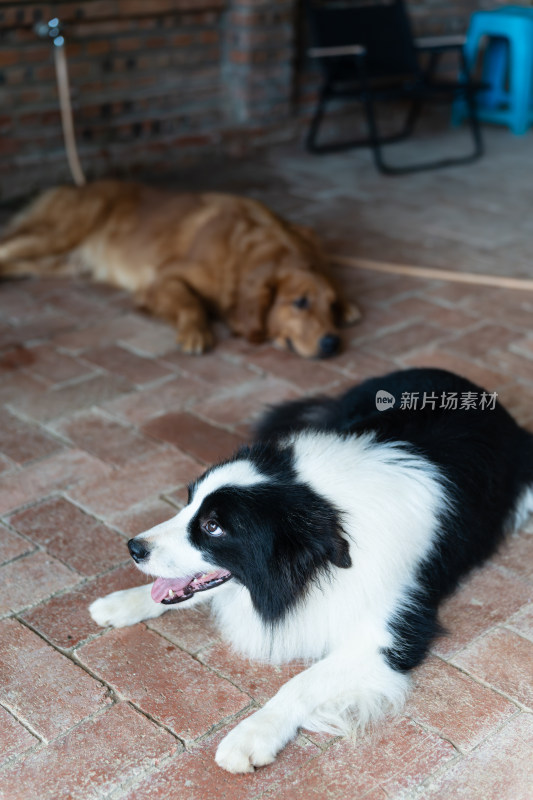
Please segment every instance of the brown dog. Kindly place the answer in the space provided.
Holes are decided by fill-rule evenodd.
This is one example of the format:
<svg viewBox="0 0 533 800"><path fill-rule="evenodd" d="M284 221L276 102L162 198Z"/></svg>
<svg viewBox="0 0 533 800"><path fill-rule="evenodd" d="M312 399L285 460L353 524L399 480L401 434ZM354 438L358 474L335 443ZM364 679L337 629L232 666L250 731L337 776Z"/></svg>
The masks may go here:
<svg viewBox="0 0 533 800"><path fill-rule="evenodd" d="M283 221L261 204L251 199L215 193L173 195L137 184L114 181L98 181L83 187L59 187L46 192L13 220L0 242L0 275L71 275L89 273L93 278L134 292L139 304L176 325L178 345L187 353L201 354L214 343L208 317L212 314L224 319L234 333L256 343L269 339L282 348L290 348L305 357L331 356L339 349L338 325L352 323L360 317L356 307L341 300L325 271L325 259L311 231Z"/></svg>

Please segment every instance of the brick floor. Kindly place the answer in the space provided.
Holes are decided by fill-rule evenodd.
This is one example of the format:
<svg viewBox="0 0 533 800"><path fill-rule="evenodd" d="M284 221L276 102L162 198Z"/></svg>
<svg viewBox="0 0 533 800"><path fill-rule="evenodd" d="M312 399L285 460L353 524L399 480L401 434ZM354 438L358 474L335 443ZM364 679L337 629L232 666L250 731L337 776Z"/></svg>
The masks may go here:
<svg viewBox="0 0 533 800"><path fill-rule="evenodd" d="M77 583L79 576L56 559L44 552L39 551L5 564L0 569L0 615L5 615L32 606L56 593Z"/></svg>
<svg viewBox="0 0 533 800"><path fill-rule="evenodd" d="M38 603L22 614L22 619L60 650L74 647L90 637L101 632L88 613L87 608L97 598L114 591L145 583L145 577L135 569L129 558L127 563L101 576L76 585L64 587L68 590L50 597L46 602Z"/></svg>
<svg viewBox="0 0 533 800"><path fill-rule="evenodd" d="M125 703L119 703L106 712L89 719L65 735L56 739L46 748L36 749L20 763L13 764L0 774L0 795L11 800L27 800L31 797L38 797L44 800L70 800L73 796L90 800L108 796L125 782L140 776L180 748L176 739Z"/></svg>
<svg viewBox="0 0 533 800"><path fill-rule="evenodd" d="M439 366L460 372L498 394L521 422L533 431L533 294L359 271L343 266L336 270L338 281L363 312L362 322L344 333L345 350L332 361L306 362L268 346L253 347L216 327L220 339L214 352L194 359L179 353L171 327L136 311L128 294L80 280L5 282L0 285L0 776L0 797L10 800L78 798L232 798L363 800L530 800L533 781L532 665L533 661L533 524L511 536L490 563L466 580L441 611L447 634L434 643L432 655L413 675L413 691L402 714L355 742L303 732L273 764L250 776L223 774L212 760L220 737L255 705L261 705L300 664L272 668L236 657L223 642L205 609L189 609L119 631L98 629L86 610L91 601L106 593L146 582L130 562L125 539L172 516L186 500L186 484L212 462L227 455L248 436L249 426L269 403L317 392L336 393L364 378L411 365ZM329 246L346 254L465 271L531 276L530 180L533 139L488 130L488 156L472 167L389 179L378 176L364 151L314 159L295 146L282 146L252 161L224 163L216 170L195 169L180 177L180 186L246 191L301 223L313 225Z"/></svg>
<svg viewBox="0 0 533 800"><path fill-rule="evenodd" d="M121 376L129 380L134 384L139 386L152 383L173 373L170 369L160 364L154 359L139 356L122 347L110 346L84 352L84 359L96 365Z"/></svg>
<svg viewBox="0 0 533 800"><path fill-rule="evenodd" d="M64 656L19 622L12 619L5 619L0 624L0 632L3 644L0 656L0 702L37 735L47 740L54 739L87 717L91 716L109 702L105 686L95 680ZM19 668L24 658L24 670Z"/></svg>
<svg viewBox="0 0 533 800"><path fill-rule="evenodd" d="M35 546L22 537L12 532L3 525L0 525L0 546L1 558L0 563L8 562L27 552L33 550Z"/></svg>
<svg viewBox="0 0 533 800"><path fill-rule="evenodd" d="M441 608L440 619L447 633L435 643L434 649L438 654L446 657L457 652L478 635L504 620L531 600L532 594L531 587L516 577L503 573L491 566L487 566L475 572L464 582L454 595L445 601Z"/></svg>
<svg viewBox="0 0 533 800"><path fill-rule="evenodd" d="M533 767L531 757L531 744L533 737L533 717L529 714L520 714L514 718L496 734L486 740L466 758L455 763L435 782L429 785L422 796L432 800L471 800L471 798L492 798L500 800L530 800L533 780Z"/></svg>
<svg viewBox="0 0 533 800"><path fill-rule="evenodd" d="M87 576L98 574L124 561L126 554L125 542L121 536L93 518L62 497L53 497L14 515L9 519L10 525L33 542L46 548L47 552L81 574ZM88 555L86 547L87 542L91 542L91 550Z"/></svg>
<svg viewBox="0 0 533 800"><path fill-rule="evenodd" d="M84 363L79 360L59 351L51 345L42 345L26 350L27 355L32 359L27 368L28 373L35 375L51 385L57 384L87 376L95 372L95 368L90 364Z"/></svg>
<svg viewBox="0 0 533 800"><path fill-rule="evenodd" d="M82 451L73 449L29 465L24 469L3 478L0 484L0 513L7 513L29 503L34 499L48 495L56 491L64 490L86 480L104 480L103 476L109 475L110 469L97 459Z"/></svg>
<svg viewBox="0 0 533 800"><path fill-rule="evenodd" d="M516 706L491 689L482 685L449 664L432 656L413 673L413 691L409 698L404 712L413 719L451 742L458 750L465 752L475 747L517 711Z"/></svg>
<svg viewBox="0 0 533 800"><path fill-rule="evenodd" d="M329 795L336 798L351 797L366 797L372 792L382 790L384 797L393 797L415 786L433 772L454 760L456 752L450 743L434 734L428 732L412 721L402 717L389 723L386 730L357 742L347 739L335 742L320 756L313 760L307 769L298 771L296 775L290 776L278 787L278 794L274 789L266 797L284 796L301 800L310 797L317 800Z"/></svg>
<svg viewBox="0 0 533 800"><path fill-rule="evenodd" d="M212 463L228 458L238 447L242 443L240 437L206 422L194 415L186 412L171 413L160 415L143 426L143 432L153 437L173 444L203 462Z"/></svg>
<svg viewBox="0 0 533 800"><path fill-rule="evenodd" d="M7 761L10 757L19 755L31 747L37 744L40 740L32 734L21 724L4 708L0 706L0 763Z"/></svg>
<svg viewBox="0 0 533 800"><path fill-rule="evenodd" d="M0 449L2 453L13 461L21 465L27 462L50 455L61 448L61 443L41 431L39 427L20 419L5 408L0 414Z"/></svg>
<svg viewBox="0 0 533 800"><path fill-rule="evenodd" d="M303 670L304 666L295 662L278 666L267 665L252 662L248 659L240 657L234 653L231 647L221 642L203 650L197 655L198 659L232 682L232 683L248 693L256 702L265 703L288 680Z"/></svg>
<svg viewBox="0 0 533 800"><path fill-rule="evenodd" d="M453 663L518 703L533 711L533 686L532 675L531 642L513 631L495 628L487 632L453 658Z"/></svg>
<svg viewBox="0 0 533 800"><path fill-rule="evenodd" d="M156 443L141 435L132 427L94 410L89 410L60 421L54 426L56 431L75 445L90 452L103 461L118 465L124 465L138 458L154 453L159 449Z"/></svg>
<svg viewBox="0 0 533 800"><path fill-rule="evenodd" d="M124 795L130 800L165 800L172 797L201 798L214 794L218 800L250 800L274 786L279 788L289 775L300 769L304 769L321 751L304 737L300 737L286 748L277 761L267 770L260 771L252 775L231 775L214 767L214 754L219 741L229 729L225 728L221 732L206 739L193 749L169 760L155 776L151 776ZM278 793L277 797L289 796Z"/></svg>
<svg viewBox="0 0 533 800"><path fill-rule="evenodd" d="M126 629L118 629L83 646L76 651L77 658L95 674L100 675L121 694L128 697L153 719L157 720L186 741L193 741L209 730L222 719L235 714L250 704L250 697L213 672L206 683L204 679L205 671L198 662L177 647L143 625L137 625ZM142 669L137 668L134 664L142 664Z"/></svg>
<svg viewBox="0 0 533 800"><path fill-rule="evenodd" d="M175 449L169 449L160 453L152 454L143 459L129 463L109 476L100 477L69 490L69 495L75 501L101 515L105 515L128 509L131 505L160 493L171 490L197 476L202 471L198 463L188 456Z"/></svg>
<svg viewBox="0 0 533 800"><path fill-rule="evenodd" d="M529 604L507 620L506 627L516 631L526 638L533 640L533 604Z"/></svg>

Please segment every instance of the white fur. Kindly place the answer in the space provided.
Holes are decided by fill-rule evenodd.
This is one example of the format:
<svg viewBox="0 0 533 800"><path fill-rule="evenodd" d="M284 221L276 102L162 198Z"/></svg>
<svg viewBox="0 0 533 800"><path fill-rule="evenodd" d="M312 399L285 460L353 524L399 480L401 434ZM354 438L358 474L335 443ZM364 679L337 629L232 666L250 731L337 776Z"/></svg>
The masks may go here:
<svg viewBox="0 0 533 800"><path fill-rule="evenodd" d="M533 511L533 488L527 488L522 494L517 503L515 509L508 522L509 531L519 530Z"/></svg>
<svg viewBox="0 0 533 800"><path fill-rule="evenodd" d="M406 676L391 668L381 652L393 643L387 623L399 608L408 603L417 565L435 543L437 516L447 501L444 485L437 470L422 458L413 456L397 445L376 443L371 435L340 437L319 433L298 435L288 442L294 449L294 466L300 479L342 511L343 527L349 540L352 565L349 569L334 568L331 575L313 584L303 599L275 627L264 624L253 607L248 590L232 581L193 598L183 606L209 599L224 636L245 656L278 663L298 658L318 661L288 682L263 708L239 724L219 745L216 762L230 772L241 773L270 762L301 726L316 731L346 731L352 719L359 726L379 717L388 708L400 708L409 682ZM253 465L243 460L216 468L199 484L191 504L170 521L141 535L153 547L146 570L170 578L204 569L202 556L186 539L186 526L208 493L222 485L249 485L269 479L257 473ZM128 592L116 593L91 605L91 612L99 624L129 624L123 620L139 621L144 609L153 617L151 604L134 588L134 610L127 612Z"/></svg>

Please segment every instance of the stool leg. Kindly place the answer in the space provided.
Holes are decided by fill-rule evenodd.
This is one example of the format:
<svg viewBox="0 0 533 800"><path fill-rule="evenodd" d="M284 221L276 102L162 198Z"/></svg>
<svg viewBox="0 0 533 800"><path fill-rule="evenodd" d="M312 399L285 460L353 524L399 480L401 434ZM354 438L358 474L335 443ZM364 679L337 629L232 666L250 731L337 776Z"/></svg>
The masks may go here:
<svg viewBox="0 0 533 800"><path fill-rule="evenodd" d="M477 29L475 17L473 17L464 47L464 59L470 75L472 75L476 60L478 46L481 35ZM451 125L455 127L461 124L462 120L466 117L468 112L467 105L464 98L459 98L454 101L452 108ZM464 81L466 78L463 68L460 73L460 80Z"/></svg>
<svg viewBox="0 0 533 800"><path fill-rule="evenodd" d="M532 96L533 60L533 47L527 36L513 42L511 57L511 79L510 96L511 102L510 127L515 135L522 135L528 131L530 117Z"/></svg>
<svg viewBox="0 0 533 800"><path fill-rule="evenodd" d="M506 71L509 55L509 44L507 39L502 37L490 37L483 61L483 66L482 81L489 84L490 88L483 92L479 96L479 103L480 107L495 109L508 97L505 91L505 83Z"/></svg>

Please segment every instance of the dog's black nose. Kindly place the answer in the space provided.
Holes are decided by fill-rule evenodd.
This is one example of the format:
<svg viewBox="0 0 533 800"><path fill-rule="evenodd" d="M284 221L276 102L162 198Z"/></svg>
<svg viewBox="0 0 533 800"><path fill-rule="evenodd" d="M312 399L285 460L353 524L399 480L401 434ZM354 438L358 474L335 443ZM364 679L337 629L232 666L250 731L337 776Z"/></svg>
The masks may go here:
<svg viewBox="0 0 533 800"><path fill-rule="evenodd" d="M128 541L128 548L131 555L135 562L138 563L144 560L148 557L150 551L146 545L141 541L135 538L133 538Z"/></svg>
<svg viewBox="0 0 533 800"><path fill-rule="evenodd" d="M339 351L340 345L340 337L336 335L332 334L327 334L319 341L320 355L323 357L328 357L333 355Z"/></svg>

